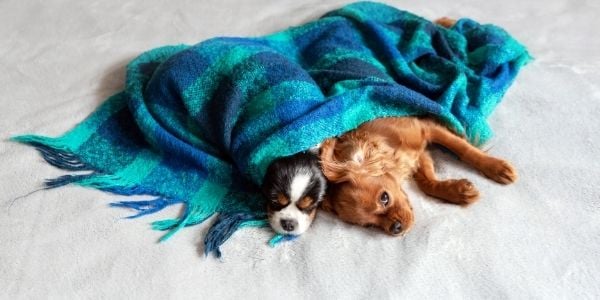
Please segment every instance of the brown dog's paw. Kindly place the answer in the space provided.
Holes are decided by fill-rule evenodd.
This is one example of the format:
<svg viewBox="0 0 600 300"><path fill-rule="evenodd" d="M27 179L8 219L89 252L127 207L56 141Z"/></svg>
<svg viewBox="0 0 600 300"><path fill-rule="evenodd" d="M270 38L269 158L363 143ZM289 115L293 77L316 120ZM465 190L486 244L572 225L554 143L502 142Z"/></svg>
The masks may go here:
<svg viewBox="0 0 600 300"><path fill-rule="evenodd" d="M516 170L509 162L499 159L495 158L491 158L489 163L487 163L485 167L482 171L484 175L493 180L499 183L504 184L508 184L512 183L516 181L518 176Z"/></svg>
<svg viewBox="0 0 600 300"><path fill-rule="evenodd" d="M443 17L436 20L435 19L435 23L447 28L449 28L453 26L456 22L456 20L448 17Z"/></svg>
<svg viewBox="0 0 600 300"><path fill-rule="evenodd" d="M448 180L443 182L440 188L444 189L444 199L452 203L463 205L467 205L472 203L476 201L479 197L479 192L475 186L467 179L461 179L459 180Z"/></svg>

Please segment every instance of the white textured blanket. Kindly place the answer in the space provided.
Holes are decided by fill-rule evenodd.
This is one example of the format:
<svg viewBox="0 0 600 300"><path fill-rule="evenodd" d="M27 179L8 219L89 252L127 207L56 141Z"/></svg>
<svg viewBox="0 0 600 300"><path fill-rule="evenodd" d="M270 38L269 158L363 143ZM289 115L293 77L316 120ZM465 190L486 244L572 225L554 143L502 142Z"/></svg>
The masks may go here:
<svg viewBox="0 0 600 300"><path fill-rule="evenodd" d="M324 213L319 215L312 229L300 239L273 249L265 245L272 233L264 229L247 229L249 234L235 235L223 248L223 262L202 255L202 237L208 224L185 229L165 244L155 244L162 233L151 231L148 222L179 213L177 208L135 221L121 219L132 212L107 207L108 203L120 198L74 186L38 192L11 202L41 186L41 180L62 174L46 164L33 149L4 141L9 135L32 132L56 136L73 126L96 108L102 100L122 87L125 63L142 51L166 44L190 43L216 36L242 36L261 35L314 19L346 1L137 1L0 1L0 138L0 252L0 298L315 298L379 299L384 298L522 298L600 298L600 70L600 4L596 1L517 1L385 1L390 4L432 19L442 16L465 17L502 26L528 47L536 60L523 70L490 120L497 135L487 147L492 154L511 160L521 173L517 184L503 187L483 178L445 153L434 152L440 177L468 177L482 192L481 201L466 209L435 201L423 195L412 183L407 185L417 219L414 229L404 238L392 238L375 231L347 225Z"/></svg>

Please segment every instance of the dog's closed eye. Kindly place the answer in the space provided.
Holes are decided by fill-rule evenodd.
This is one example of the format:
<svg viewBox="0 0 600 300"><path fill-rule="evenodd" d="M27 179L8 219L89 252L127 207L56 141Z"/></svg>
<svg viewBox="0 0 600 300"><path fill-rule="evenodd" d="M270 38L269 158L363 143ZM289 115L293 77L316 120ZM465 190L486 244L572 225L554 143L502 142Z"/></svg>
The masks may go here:
<svg viewBox="0 0 600 300"><path fill-rule="evenodd" d="M307 196L298 201L296 205L298 208L299 209L305 212L309 212L317 208L318 204L319 203L312 198L313 197Z"/></svg>
<svg viewBox="0 0 600 300"><path fill-rule="evenodd" d="M270 198L273 206L278 208L282 208L288 205L290 202L289 198L284 195L285 194L279 193Z"/></svg>

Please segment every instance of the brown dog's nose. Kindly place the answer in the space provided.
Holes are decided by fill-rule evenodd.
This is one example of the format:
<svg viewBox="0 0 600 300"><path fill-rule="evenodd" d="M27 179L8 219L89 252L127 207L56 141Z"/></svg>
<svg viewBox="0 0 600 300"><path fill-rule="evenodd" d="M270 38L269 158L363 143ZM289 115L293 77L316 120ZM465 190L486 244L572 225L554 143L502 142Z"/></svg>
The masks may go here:
<svg viewBox="0 0 600 300"><path fill-rule="evenodd" d="M396 221L390 227L389 231L393 234L399 234L402 230L402 224L400 222Z"/></svg>

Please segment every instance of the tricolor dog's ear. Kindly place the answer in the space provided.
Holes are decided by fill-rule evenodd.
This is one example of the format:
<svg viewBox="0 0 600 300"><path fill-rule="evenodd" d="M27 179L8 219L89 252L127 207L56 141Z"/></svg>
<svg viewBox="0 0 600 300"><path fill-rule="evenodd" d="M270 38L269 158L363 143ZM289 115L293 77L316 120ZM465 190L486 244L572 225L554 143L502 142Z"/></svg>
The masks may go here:
<svg viewBox="0 0 600 300"><path fill-rule="evenodd" d="M332 214L336 214L336 212L333 206L329 197L325 196L323 200L320 204L320 208L325 211Z"/></svg>

